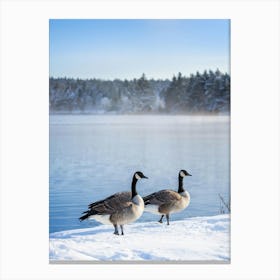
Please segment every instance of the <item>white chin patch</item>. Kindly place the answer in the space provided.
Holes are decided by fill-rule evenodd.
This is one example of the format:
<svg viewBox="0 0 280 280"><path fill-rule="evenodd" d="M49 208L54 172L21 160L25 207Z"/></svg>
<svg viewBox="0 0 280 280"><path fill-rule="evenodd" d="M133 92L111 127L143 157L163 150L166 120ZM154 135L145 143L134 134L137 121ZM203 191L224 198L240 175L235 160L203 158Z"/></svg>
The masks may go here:
<svg viewBox="0 0 280 280"><path fill-rule="evenodd" d="M141 178L138 174L137 172L135 175L135 176L137 180L141 179Z"/></svg>
<svg viewBox="0 0 280 280"><path fill-rule="evenodd" d="M182 171L181 170L180 175L181 177L185 177L185 173Z"/></svg>

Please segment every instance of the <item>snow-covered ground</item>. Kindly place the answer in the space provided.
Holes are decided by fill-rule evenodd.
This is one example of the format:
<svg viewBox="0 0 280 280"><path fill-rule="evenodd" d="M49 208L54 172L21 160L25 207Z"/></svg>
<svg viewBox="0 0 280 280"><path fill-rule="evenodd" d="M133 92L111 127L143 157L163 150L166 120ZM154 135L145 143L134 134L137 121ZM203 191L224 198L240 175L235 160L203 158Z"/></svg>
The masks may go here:
<svg viewBox="0 0 280 280"><path fill-rule="evenodd" d="M229 231L230 221L230 216L228 214L206 217L198 217L177 221L171 221L171 225L167 227L165 219L163 225L157 222L133 223L124 227L125 236L117 236L113 234L113 226L107 226L103 225L92 228L66 231L58 232L50 234L50 260L77 260L110 261L125 261L132 260L141 261L145 260L150 261L180 261L230 261L230 235Z"/></svg>

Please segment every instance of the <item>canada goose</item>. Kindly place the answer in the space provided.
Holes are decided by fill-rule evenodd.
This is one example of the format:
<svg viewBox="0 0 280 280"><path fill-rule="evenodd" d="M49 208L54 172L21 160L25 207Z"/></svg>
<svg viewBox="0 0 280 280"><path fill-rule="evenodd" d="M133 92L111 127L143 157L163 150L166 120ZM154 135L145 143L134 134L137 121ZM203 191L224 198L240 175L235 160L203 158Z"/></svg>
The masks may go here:
<svg viewBox="0 0 280 280"><path fill-rule="evenodd" d="M122 192L116 193L102 200L89 204L88 207L89 209L82 214L86 214L79 218L81 222L86 219L93 219L104 224L113 224L115 229L114 234L119 235L118 226L120 226L121 230L121 234L124 235L123 229L123 225L132 222L136 220L142 215L144 208L144 202L141 196L137 194L136 188L136 184L138 180L144 178L149 179L142 172L138 171L133 174L131 188L131 192Z"/></svg>
<svg viewBox="0 0 280 280"><path fill-rule="evenodd" d="M180 170L178 177L178 192L171 190L162 190L151 194L143 198L145 205L145 211L153 213L162 215L159 221L161 224L165 214L167 221L167 226L169 223L170 213L178 212L184 209L189 205L190 201L190 195L183 187L183 178L186 176L193 176L185 170Z"/></svg>

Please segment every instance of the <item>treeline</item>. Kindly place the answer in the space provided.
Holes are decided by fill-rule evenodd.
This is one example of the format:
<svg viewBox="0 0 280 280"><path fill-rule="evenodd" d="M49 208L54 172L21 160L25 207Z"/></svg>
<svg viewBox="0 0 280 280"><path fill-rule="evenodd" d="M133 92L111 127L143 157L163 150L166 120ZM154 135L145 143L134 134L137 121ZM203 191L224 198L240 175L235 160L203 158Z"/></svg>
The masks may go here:
<svg viewBox="0 0 280 280"><path fill-rule="evenodd" d="M91 113L102 114L109 113L127 114L131 113L140 114L151 113L149 114L162 113L184 114L203 113L228 113L230 106L230 76L226 73L221 73L218 69L214 72L210 70L186 77L179 73L170 80L161 80L147 79L144 73L139 79L127 80L118 80L108 81L97 79L89 79L49 78L49 99L50 113Z"/></svg>

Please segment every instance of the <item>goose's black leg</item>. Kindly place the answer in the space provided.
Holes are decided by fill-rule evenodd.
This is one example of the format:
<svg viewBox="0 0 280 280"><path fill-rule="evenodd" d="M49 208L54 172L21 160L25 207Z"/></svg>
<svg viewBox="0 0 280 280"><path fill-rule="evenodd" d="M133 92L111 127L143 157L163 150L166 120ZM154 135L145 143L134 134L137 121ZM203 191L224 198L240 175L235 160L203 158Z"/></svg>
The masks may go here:
<svg viewBox="0 0 280 280"><path fill-rule="evenodd" d="M114 228L115 228L114 234L119 235L118 228L116 224L114 224Z"/></svg>
<svg viewBox="0 0 280 280"><path fill-rule="evenodd" d="M166 214L167 224L168 226L169 224L169 214Z"/></svg>
<svg viewBox="0 0 280 280"><path fill-rule="evenodd" d="M123 229L123 225L120 225L121 230L121 234L124 235Z"/></svg>
<svg viewBox="0 0 280 280"><path fill-rule="evenodd" d="M161 223L162 223L162 222L164 215L161 215L161 217L159 221L157 222Z"/></svg>

